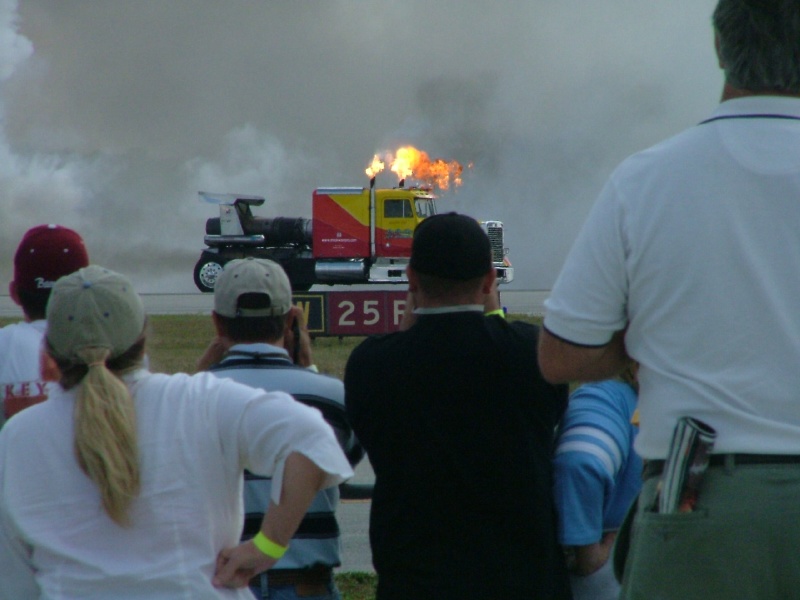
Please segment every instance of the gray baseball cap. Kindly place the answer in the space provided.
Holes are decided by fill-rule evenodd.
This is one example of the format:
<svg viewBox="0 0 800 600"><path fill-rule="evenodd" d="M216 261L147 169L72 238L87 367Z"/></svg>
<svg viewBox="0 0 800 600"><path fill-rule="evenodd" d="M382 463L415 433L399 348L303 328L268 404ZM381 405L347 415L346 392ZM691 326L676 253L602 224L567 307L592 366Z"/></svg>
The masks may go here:
<svg viewBox="0 0 800 600"><path fill-rule="evenodd" d="M290 281L282 267L277 263L267 259L250 258L232 260L225 265L214 286L214 311L221 316L230 318L245 317L281 316L288 313L292 306L292 294ZM245 294L254 294L266 296L264 306L259 308L244 308L239 306L239 298Z"/></svg>
<svg viewBox="0 0 800 600"><path fill-rule="evenodd" d="M53 351L57 356L72 360L78 359L77 351L90 347L109 348L111 359L119 356L129 349L142 335L146 319L143 303L131 283L125 276L97 265L90 265L59 279L53 287L47 307L47 339Z"/></svg>

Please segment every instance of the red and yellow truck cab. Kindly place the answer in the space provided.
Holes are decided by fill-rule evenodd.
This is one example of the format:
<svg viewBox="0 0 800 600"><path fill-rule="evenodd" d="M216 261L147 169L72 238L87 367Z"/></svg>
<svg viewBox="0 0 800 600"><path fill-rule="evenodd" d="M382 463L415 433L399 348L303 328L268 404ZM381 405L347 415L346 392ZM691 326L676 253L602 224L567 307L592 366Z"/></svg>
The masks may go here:
<svg viewBox="0 0 800 600"><path fill-rule="evenodd" d="M410 256L412 236L417 225L425 218L435 213L434 196L427 190L419 188L402 188L384 189L349 187L336 188L320 188L314 191L312 200L313 238L314 257L319 258L364 258L371 257L406 258Z"/></svg>

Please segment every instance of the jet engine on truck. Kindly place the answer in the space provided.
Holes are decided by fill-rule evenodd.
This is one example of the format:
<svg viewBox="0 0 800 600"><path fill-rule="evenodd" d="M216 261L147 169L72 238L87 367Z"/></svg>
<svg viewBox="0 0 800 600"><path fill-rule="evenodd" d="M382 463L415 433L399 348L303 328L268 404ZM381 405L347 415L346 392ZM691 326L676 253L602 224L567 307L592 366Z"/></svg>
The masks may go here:
<svg viewBox="0 0 800 600"><path fill-rule="evenodd" d="M256 217L251 208L264 205L264 197L230 194L199 193L204 200L219 205L219 218L209 218L206 223L205 247L194 269L194 283L203 292L212 292L216 279L227 261L250 256L271 259L284 267L295 291L305 291L315 284L403 283L407 281L405 269L409 261L413 231L423 219L436 213L435 197L428 189L411 187L376 189L373 179L369 188L355 187L318 188L312 194L312 217ZM503 234L503 224L498 221L480 221L491 240L494 264L501 282L510 282L513 278L513 270L508 259Z"/></svg>

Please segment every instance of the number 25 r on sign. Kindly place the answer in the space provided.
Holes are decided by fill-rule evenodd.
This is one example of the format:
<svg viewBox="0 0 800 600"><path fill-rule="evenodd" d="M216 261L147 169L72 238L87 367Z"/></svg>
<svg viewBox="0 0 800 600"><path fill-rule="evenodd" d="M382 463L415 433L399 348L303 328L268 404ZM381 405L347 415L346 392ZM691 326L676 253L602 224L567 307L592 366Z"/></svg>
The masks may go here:
<svg viewBox="0 0 800 600"><path fill-rule="evenodd" d="M330 323L329 328L329 333L335 335L368 335L396 331L399 327L406 304L406 291L379 291L377 292L333 292L329 294L328 303Z"/></svg>

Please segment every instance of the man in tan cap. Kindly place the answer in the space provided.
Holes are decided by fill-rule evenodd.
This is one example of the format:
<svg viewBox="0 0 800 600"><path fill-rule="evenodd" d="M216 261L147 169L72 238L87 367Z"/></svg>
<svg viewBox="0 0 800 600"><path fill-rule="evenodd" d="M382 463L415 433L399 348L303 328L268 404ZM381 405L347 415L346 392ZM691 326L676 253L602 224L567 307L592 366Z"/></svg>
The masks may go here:
<svg viewBox="0 0 800 600"><path fill-rule="evenodd" d="M336 378L316 373L311 361L311 350L307 331L301 327L303 312L293 304L290 281L280 265L270 260L247 258L227 263L215 286L213 318L218 336L200 362L199 367L208 369L217 375L258 388L288 392L299 402L318 409L333 429L352 466L356 466L364 452L353 433L345 412L343 383ZM330 487L317 494L286 555L271 569L251 581L251 589L257 598L303 598L312 596L321 600L334 600L339 597L333 580L333 569L341 564L340 534L335 514L339 501L339 489ZM245 474L245 508L246 516L243 539L249 539L259 528L272 486L272 480L249 473Z"/></svg>
<svg viewBox="0 0 800 600"><path fill-rule="evenodd" d="M88 265L88 255L82 238L74 231L65 227L51 224L37 226L26 232L17 248L14 259L14 278L9 284L9 294L13 301L21 307L25 320L0 328L0 428L10 416L32 404L46 400L48 396L48 384L43 378L40 360L40 352L46 325L45 310L52 287L59 278Z"/></svg>

